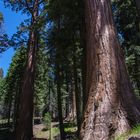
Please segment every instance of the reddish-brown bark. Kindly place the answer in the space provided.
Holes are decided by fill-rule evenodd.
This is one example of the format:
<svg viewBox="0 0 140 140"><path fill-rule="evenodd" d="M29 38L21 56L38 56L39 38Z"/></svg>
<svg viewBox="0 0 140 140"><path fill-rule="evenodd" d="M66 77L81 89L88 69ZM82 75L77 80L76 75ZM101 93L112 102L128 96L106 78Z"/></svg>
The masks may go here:
<svg viewBox="0 0 140 140"><path fill-rule="evenodd" d="M136 124L140 122L140 114L139 109L136 104L136 99L132 91L129 81L122 52L118 41L116 32L113 21L110 0L86 0L86 14L87 46L87 90L88 100L84 116L84 119L81 130L81 140L107 140L114 139L115 136L123 133L130 129L131 126Z"/></svg>
<svg viewBox="0 0 140 140"><path fill-rule="evenodd" d="M36 50L38 46L38 37L36 28L34 27L36 24L36 19L38 15L38 0L35 0L34 3L34 7L33 11L31 27L32 25L33 29L31 29L28 44L28 55L27 62L24 74L22 88L20 100L19 115L19 119L17 128L16 133L16 140L31 140L31 139L33 135L32 125L33 113L33 104L34 86L34 82L35 66L35 62Z"/></svg>

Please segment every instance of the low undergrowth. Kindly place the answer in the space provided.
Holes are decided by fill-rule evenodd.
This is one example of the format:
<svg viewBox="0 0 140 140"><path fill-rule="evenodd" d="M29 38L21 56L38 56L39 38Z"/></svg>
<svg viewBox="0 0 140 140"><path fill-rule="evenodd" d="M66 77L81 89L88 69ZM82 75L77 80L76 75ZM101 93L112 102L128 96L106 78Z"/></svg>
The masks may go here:
<svg viewBox="0 0 140 140"><path fill-rule="evenodd" d="M36 137L39 138L49 138L50 134L50 130L45 130L47 131L43 130L41 131L38 133L37 133ZM51 140L54 140L55 137L59 135L60 131L59 133L59 128L55 127L53 128L51 128Z"/></svg>
<svg viewBox="0 0 140 140"><path fill-rule="evenodd" d="M51 130L46 127L45 127L35 135L35 137L40 138L48 138L50 140L56 140L56 139L58 140L60 136L59 124L58 123L56 124L52 124ZM64 123L64 128L66 140L77 140L77 129L76 124L72 123L67 122L69 123Z"/></svg>
<svg viewBox="0 0 140 140"><path fill-rule="evenodd" d="M129 131L117 137L115 140L127 140L131 137L139 137L140 139L140 125L137 125L134 127Z"/></svg>

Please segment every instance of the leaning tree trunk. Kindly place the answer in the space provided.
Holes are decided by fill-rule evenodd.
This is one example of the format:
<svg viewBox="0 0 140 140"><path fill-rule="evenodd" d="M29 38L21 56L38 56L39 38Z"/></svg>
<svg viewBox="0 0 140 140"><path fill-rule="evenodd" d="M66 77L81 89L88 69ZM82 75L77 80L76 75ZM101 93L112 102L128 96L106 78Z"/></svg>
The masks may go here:
<svg viewBox="0 0 140 140"><path fill-rule="evenodd" d="M111 8L111 4L110 0L86 0L86 25L87 35L86 34L87 47L87 95L89 95L87 104L84 116L84 120L81 129L81 140L107 140L114 139L114 136L121 134L129 130L131 126L136 124L140 122L140 115L139 108L136 107L135 103L136 99L132 92L127 73L124 60L120 46L118 41L116 32L113 21Z"/></svg>
<svg viewBox="0 0 140 140"><path fill-rule="evenodd" d="M17 128L16 133L16 140L31 140L31 139L33 135L32 124L33 126L33 104L34 86L34 82L35 66L35 62L36 50L38 46L38 37L36 27L35 27L37 23L36 24L36 19L38 16L38 0L36 0L34 3L33 15L32 20L31 26L32 28L30 32L30 35L28 43L28 53L27 62L24 74L22 88L20 100L19 113L19 119Z"/></svg>

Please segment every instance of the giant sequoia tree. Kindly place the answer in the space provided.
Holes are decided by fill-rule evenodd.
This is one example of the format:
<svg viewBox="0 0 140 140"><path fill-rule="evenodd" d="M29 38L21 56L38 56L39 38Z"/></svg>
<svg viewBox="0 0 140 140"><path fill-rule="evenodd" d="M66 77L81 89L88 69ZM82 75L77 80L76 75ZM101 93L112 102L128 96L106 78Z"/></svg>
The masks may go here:
<svg viewBox="0 0 140 140"><path fill-rule="evenodd" d="M107 140L112 138L130 129L134 125L140 122L140 110L137 105L138 103L132 91L127 72L121 48L120 47L113 21L111 8L111 4L110 0L86 0L86 27L87 33L86 37L87 47L87 95L89 95L87 105L85 112L84 119L81 130L81 140Z"/></svg>

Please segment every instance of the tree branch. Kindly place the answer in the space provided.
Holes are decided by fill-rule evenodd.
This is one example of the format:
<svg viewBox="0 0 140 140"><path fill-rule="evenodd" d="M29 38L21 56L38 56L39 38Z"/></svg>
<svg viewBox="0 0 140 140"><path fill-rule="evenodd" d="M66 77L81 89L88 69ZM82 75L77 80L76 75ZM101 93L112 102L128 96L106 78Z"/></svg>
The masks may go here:
<svg viewBox="0 0 140 140"><path fill-rule="evenodd" d="M26 2L21 1L23 0L18 0L22 5L26 7L28 11L32 14L33 13L31 8L29 6L27 0L24 1Z"/></svg>

